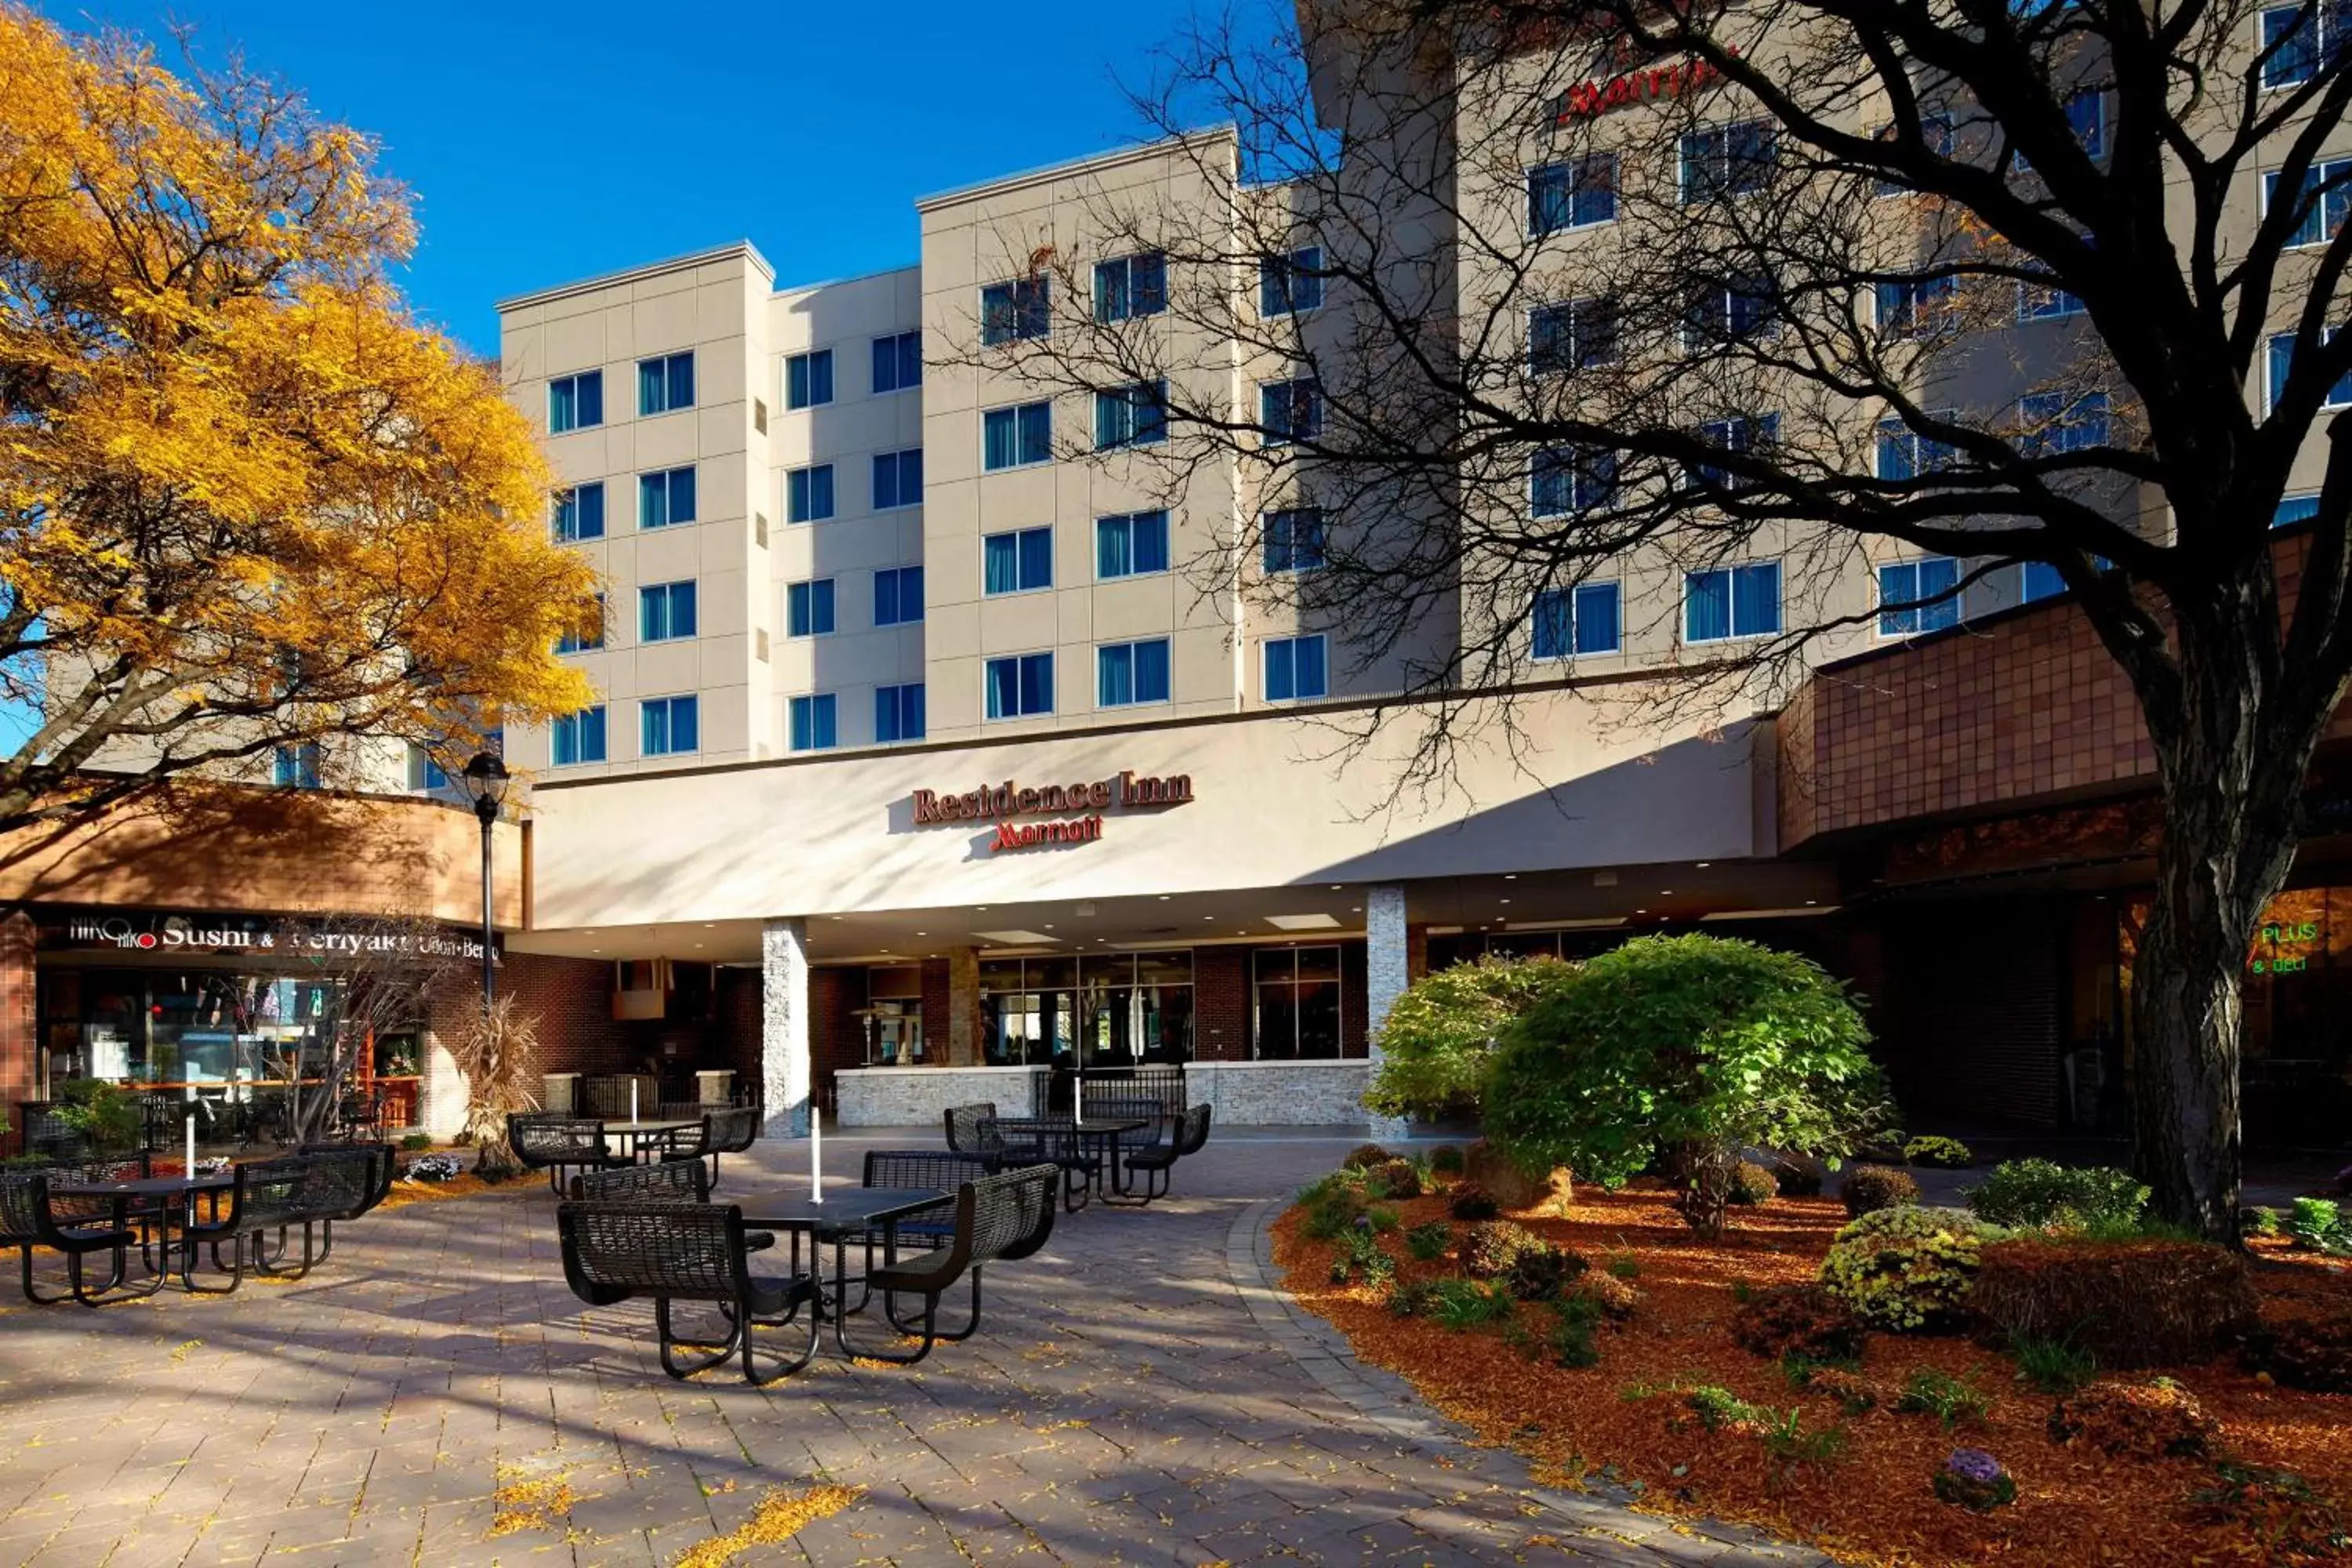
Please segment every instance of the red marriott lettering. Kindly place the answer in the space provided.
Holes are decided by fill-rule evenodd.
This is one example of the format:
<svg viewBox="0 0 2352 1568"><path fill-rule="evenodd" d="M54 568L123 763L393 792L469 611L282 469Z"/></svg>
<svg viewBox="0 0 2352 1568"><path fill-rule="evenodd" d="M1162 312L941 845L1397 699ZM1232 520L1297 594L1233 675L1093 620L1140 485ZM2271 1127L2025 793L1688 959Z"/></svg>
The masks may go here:
<svg viewBox="0 0 2352 1568"><path fill-rule="evenodd" d="M1557 101L1555 122L1591 118L1635 103L1677 98L1721 80L1721 71L1708 61L1694 58L1677 64L1628 73L1609 79L1590 80L1566 90Z"/></svg>
<svg viewBox="0 0 2352 1568"><path fill-rule="evenodd" d="M1097 814L1084 817L1024 825L999 823L990 847L992 852L1034 847L1047 845L1091 842L1101 837L1104 818Z"/></svg>

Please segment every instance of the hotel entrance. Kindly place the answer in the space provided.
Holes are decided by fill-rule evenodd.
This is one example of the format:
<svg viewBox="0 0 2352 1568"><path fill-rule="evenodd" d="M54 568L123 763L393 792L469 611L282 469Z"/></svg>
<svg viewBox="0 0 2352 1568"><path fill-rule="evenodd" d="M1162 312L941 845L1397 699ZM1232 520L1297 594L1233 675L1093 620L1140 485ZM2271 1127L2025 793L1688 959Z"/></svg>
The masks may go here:
<svg viewBox="0 0 2352 1568"><path fill-rule="evenodd" d="M979 963L983 1034L982 1055L987 1065L1096 1068L1185 1062L1192 1052L1193 964L1190 950L1094 956L991 959Z"/></svg>

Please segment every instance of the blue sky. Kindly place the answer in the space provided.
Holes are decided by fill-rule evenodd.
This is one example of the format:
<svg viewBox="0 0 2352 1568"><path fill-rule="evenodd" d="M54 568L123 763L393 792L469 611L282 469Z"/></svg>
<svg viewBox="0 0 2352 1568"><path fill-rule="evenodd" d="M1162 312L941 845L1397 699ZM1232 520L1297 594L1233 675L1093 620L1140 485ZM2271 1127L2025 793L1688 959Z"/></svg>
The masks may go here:
<svg viewBox="0 0 2352 1568"><path fill-rule="evenodd" d="M249 66L302 89L319 111L380 137L384 168L415 190L423 238L404 282L420 311L484 353L496 353L495 300L518 292L749 237L788 284L856 275L915 260L917 196L1134 142L1145 132L1120 87L1150 80L1152 52L1186 21L1188 0L1125 5L1035 0L1016 6L926 0L817 5L734 0L577 0L561 6L506 0L334 0L38 1L65 26L118 26L145 35L173 59L172 23L193 25L198 58L215 66L240 49Z"/></svg>

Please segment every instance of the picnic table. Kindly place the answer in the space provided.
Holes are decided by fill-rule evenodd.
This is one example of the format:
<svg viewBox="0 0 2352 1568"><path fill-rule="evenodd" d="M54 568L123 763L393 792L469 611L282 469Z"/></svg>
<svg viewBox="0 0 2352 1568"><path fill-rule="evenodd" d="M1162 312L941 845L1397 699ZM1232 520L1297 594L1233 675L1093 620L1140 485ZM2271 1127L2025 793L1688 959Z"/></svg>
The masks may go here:
<svg viewBox="0 0 2352 1568"><path fill-rule="evenodd" d="M1108 1193L1119 1189L1118 1161L1124 1140L1155 1126L1150 1120L1118 1118L1080 1120L1075 1116L1053 1116L996 1119L996 1131L1008 1147L1028 1146L1041 1161L1060 1165L1066 1173L1081 1172L1091 1189Z"/></svg>
<svg viewBox="0 0 2352 1568"><path fill-rule="evenodd" d="M819 1248L828 1240L834 1245L834 1270L831 1295L820 1289L817 1306L820 1321L834 1321L838 1341L841 1318L864 1307L862 1295L856 1309L847 1306L846 1251L852 1239L866 1240L870 1253L873 1237L879 1233L887 1259L894 1254L896 1225L908 1216L951 1202L955 1194L938 1188L835 1188L820 1199L808 1194L757 1194L740 1201L746 1229L784 1231L792 1237L789 1268L798 1273L800 1237L810 1237L810 1275L820 1278Z"/></svg>

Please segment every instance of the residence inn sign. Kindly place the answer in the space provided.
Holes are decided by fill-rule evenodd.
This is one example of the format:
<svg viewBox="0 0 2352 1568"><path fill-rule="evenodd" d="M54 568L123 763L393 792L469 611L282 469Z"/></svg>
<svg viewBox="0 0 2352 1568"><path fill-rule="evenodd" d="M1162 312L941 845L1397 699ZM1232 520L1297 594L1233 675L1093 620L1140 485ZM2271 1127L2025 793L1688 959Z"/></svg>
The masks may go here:
<svg viewBox="0 0 2352 1568"><path fill-rule="evenodd" d="M1141 776L1127 770L1109 779L1039 787L1021 786L1011 781L962 793L940 794L918 789L910 797L915 826L994 820L997 827L989 849L995 851L1095 841L1101 837L1105 811L1156 808L1189 803L1193 797L1190 775ZM1057 820L1023 824L1008 819L1040 815L1057 815Z"/></svg>

